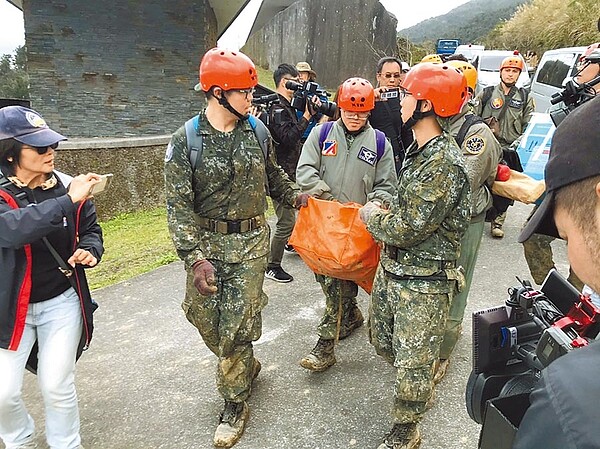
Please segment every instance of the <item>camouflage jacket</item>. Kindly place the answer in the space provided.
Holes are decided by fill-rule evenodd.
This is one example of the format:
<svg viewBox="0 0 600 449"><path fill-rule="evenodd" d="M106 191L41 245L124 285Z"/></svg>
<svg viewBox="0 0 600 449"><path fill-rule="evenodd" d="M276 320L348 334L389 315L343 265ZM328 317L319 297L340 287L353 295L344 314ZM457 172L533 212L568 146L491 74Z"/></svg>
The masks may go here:
<svg viewBox="0 0 600 449"><path fill-rule="evenodd" d="M431 139L424 147L418 149L416 140L409 148L399 178L398 192L392 200L389 212L382 211L375 214L368 221L367 228L376 240L397 248L396 260L390 258L386 251L382 251L381 262L386 271L399 275L429 276L440 271L440 266L446 261L454 261L459 257L460 241L469 223L470 217L470 187L467 173L460 150L452 138L447 133Z"/></svg>
<svg viewBox="0 0 600 449"><path fill-rule="evenodd" d="M272 143L270 143L266 160L253 131L248 121L238 122L231 132L219 132L209 124L204 111L200 115L199 130L203 137L203 154L197 168L193 174L189 161L185 128L181 127L173 134L165 156L164 173L169 230L179 257L189 266L199 259L213 259L234 263L267 255L269 244L269 228L265 226L243 233L222 234L200 228L196 222L198 217L220 220L243 220L264 214L268 208L265 183L267 181L271 197L292 207L299 192L298 188L276 163Z"/></svg>
<svg viewBox="0 0 600 449"><path fill-rule="evenodd" d="M475 123L469 128L462 143L461 148L470 184L472 201L471 210L472 221L482 221L485 217L485 213L492 204L491 186L495 178L498 164L502 157L502 149L489 127L483 123ZM466 105L462 112L449 118L447 129L452 136L456 138L466 118L472 113Z"/></svg>

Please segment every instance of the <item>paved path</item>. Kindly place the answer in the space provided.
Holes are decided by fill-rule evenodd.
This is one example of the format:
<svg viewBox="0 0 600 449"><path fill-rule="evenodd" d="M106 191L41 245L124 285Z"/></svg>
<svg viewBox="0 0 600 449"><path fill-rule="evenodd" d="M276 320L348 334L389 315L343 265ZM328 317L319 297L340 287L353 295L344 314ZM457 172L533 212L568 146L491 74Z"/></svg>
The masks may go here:
<svg viewBox="0 0 600 449"><path fill-rule="evenodd" d="M79 361L77 380L81 411L83 442L87 449L181 449L212 448L212 435L223 403L215 390L215 358L204 346L197 332L184 318L180 305L183 296L184 272L181 263L174 263L128 281L96 291L94 295L101 306L96 313L96 332L91 348ZM236 449L375 449L381 437L389 430L394 370L375 354L368 342L364 327L340 344L336 351L338 363L327 372L319 374L308 373L297 364L316 342L315 327L324 307L320 287L298 256L285 255L284 267L297 278L291 284L278 284L266 279L264 287L271 301L264 312L263 336L256 345L256 354L264 366L250 400L251 416L246 432ZM471 365L470 313L475 310L502 304L508 287L515 285L515 276L528 277L528 271L516 237L531 207L519 205L510 209L504 240L492 240L487 226L468 306L464 335L459 342L447 376L437 388L436 402L423 421L423 449L461 449L477 447L479 426L469 419L464 407L464 391ZM37 423L39 448L46 448L43 433L43 412L35 378L28 373L25 382L25 399ZM557 243L560 272L566 272L564 245ZM368 298L363 292L360 297L360 307L366 313Z"/></svg>

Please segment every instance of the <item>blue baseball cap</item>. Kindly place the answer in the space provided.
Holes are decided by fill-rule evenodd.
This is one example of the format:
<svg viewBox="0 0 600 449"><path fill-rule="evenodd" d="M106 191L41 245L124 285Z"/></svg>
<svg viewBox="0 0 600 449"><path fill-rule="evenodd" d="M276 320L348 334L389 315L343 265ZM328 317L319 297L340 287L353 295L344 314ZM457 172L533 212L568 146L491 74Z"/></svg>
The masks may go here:
<svg viewBox="0 0 600 449"><path fill-rule="evenodd" d="M44 147L51 146L68 138L50 129L43 118L34 110L21 106L7 106L0 109L0 139L4 139L13 138L19 142L34 147Z"/></svg>

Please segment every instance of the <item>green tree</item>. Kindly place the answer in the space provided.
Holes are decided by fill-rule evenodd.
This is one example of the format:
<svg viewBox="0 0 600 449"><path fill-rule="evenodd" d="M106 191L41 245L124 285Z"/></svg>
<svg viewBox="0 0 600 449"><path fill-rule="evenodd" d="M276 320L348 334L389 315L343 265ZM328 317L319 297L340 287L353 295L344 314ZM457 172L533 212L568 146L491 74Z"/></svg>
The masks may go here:
<svg viewBox="0 0 600 449"><path fill-rule="evenodd" d="M21 46L16 49L14 54L5 54L0 57L0 97L4 98L29 99L29 82L26 70L26 56L24 47Z"/></svg>

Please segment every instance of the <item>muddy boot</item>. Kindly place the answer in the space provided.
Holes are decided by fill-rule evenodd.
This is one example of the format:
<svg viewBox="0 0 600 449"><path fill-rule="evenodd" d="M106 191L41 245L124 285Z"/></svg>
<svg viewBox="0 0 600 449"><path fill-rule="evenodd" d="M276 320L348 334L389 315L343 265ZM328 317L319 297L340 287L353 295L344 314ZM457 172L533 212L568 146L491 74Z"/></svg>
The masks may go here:
<svg viewBox="0 0 600 449"><path fill-rule="evenodd" d="M403 424L395 424L390 432L384 437L384 441L379 445L377 449L415 449L419 447L421 440L420 432L416 423L407 423Z"/></svg>
<svg viewBox="0 0 600 449"><path fill-rule="evenodd" d="M435 365L434 373L434 377L433 380L436 385L441 381L446 374L449 364L449 359L438 359L438 360Z"/></svg>
<svg viewBox="0 0 600 449"><path fill-rule="evenodd" d="M252 375L250 389L249 395L251 395L254 382L254 381L258 376L260 372L262 367L261 364L258 359L254 358L253 361Z"/></svg>
<svg viewBox="0 0 600 449"><path fill-rule="evenodd" d="M261 370L262 367L260 361L256 358L254 358L253 361L253 367L252 380L255 380L259 374Z"/></svg>
<svg viewBox="0 0 600 449"><path fill-rule="evenodd" d="M249 415L249 408L246 402L236 403L229 401L225 401L225 405L224 410L221 414L220 418L220 422L214 434L214 446L220 448L230 448L238 442L244 431Z"/></svg>
<svg viewBox="0 0 600 449"><path fill-rule="evenodd" d="M317 372L323 372L336 363L334 352L334 340L327 340L320 338L319 339L316 345L310 353L299 362L301 366L306 369Z"/></svg>
<svg viewBox="0 0 600 449"><path fill-rule="evenodd" d="M492 237L500 239L504 237L503 225L505 221L506 216L506 212L503 213L498 215L492 220L491 225L491 233Z"/></svg>
<svg viewBox="0 0 600 449"><path fill-rule="evenodd" d="M339 339L343 339L349 336L356 329L362 326L364 322L364 318L359 308L355 304L350 310L347 315L343 318L340 329L339 335Z"/></svg>

